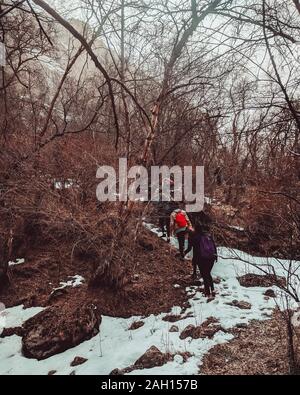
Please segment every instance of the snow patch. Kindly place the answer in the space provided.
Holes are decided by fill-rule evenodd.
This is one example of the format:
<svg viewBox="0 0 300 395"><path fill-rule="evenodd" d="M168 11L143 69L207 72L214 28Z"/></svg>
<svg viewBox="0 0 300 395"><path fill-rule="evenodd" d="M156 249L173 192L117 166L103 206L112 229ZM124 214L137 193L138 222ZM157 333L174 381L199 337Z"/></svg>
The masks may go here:
<svg viewBox="0 0 300 395"><path fill-rule="evenodd" d="M211 197L205 196L204 198L204 202L209 205L213 205L212 204L213 201Z"/></svg>
<svg viewBox="0 0 300 395"><path fill-rule="evenodd" d="M69 280L65 282L60 282L60 287L54 288L52 292L52 293L58 290L63 289L67 287L76 287L82 285L82 284L85 280L82 276L78 275L74 275L76 276L69 276L70 280Z"/></svg>
<svg viewBox="0 0 300 395"><path fill-rule="evenodd" d="M5 328L12 328L22 326L25 321L34 316L40 312L44 310L44 308L40 307L34 307L26 309L25 310L23 305L20 305L12 308L8 308L4 310L3 314L5 317Z"/></svg>
<svg viewBox="0 0 300 395"><path fill-rule="evenodd" d="M235 230L239 231L244 232L245 229L242 227L230 225L229 224L229 228Z"/></svg>
<svg viewBox="0 0 300 395"><path fill-rule="evenodd" d="M68 179L64 181L54 181L54 188L58 190L69 189L73 187L78 187L78 186L75 180L69 179Z"/></svg>
<svg viewBox="0 0 300 395"><path fill-rule="evenodd" d="M25 259L21 258L18 259L17 258L15 262L11 261L7 264L10 266L13 266L23 264L25 261Z"/></svg>

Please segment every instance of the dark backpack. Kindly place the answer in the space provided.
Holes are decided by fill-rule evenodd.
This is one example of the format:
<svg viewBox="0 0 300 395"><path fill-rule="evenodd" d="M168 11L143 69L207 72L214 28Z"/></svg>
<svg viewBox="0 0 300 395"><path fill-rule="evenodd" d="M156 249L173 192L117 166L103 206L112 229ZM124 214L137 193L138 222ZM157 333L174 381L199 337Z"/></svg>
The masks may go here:
<svg viewBox="0 0 300 395"><path fill-rule="evenodd" d="M202 258L211 259L215 257L216 256L215 245L210 235L202 235L200 241L200 246L201 256Z"/></svg>

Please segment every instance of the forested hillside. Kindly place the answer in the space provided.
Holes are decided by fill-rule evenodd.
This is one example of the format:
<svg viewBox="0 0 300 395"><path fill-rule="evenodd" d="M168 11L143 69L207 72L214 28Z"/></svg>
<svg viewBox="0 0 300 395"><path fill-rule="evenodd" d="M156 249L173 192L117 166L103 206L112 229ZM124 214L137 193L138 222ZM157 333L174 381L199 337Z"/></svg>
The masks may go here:
<svg viewBox="0 0 300 395"><path fill-rule="evenodd" d="M300 363L299 339L300 209L300 6L299 0L186 0L182 1L78 0L72 2L33 0L24 1L0 0L0 374L298 374ZM149 199L122 199L120 158L127 159L128 166L151 172L152 166L204 167L204 208L195 212L185 212L186 194L174 205ZM209 274L195 245L199 228L215 241L216 249ZM116 170L116 188L109 184L111 201L99 201L99 179L97 171L102 165ZM176 229L176 210L183 211L188 221ZM183 245L192 249L184 257L177 231L184 227ZM172 186L175 178L171 172L165 181ZM207 290L210 271L213 282Z"/></svg>

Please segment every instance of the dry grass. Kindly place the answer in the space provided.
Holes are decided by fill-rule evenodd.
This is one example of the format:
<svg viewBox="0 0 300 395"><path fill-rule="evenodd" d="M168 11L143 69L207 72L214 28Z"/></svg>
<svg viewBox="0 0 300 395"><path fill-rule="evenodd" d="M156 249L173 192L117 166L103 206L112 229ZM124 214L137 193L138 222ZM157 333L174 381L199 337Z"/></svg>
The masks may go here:
<svg viewBox="0 0 300 395"><path fill-rule="evenodd" d="M235 328L233 332L236 336L231 342L214 347L204 358L200 371L200 375L284 375L289 374L289 370L287 354L287 339L285 325L282 315L276 310L271 319L264 321L252 321L250 325L244 329ZM299 343L298 345L298 355L300 355Z"/></svg>

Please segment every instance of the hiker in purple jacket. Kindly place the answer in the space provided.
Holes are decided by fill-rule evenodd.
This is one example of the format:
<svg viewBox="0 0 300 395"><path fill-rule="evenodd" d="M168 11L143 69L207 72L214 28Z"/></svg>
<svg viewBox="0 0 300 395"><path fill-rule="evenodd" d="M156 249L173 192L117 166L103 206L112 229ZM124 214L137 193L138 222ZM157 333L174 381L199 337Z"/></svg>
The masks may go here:
<svg viewBox="0 0 300 395"><path fill-rule="evenodd" d="M213 297L215 296L213 280L211 275L211 271L215 262L217 259L217 251L215 243L213 237L209 233L205 232L201 224L197 223L195 226L195 230L190 234L188 247L184 254L188 254L193 248L193 257L192 261L193 265L193 278L196 278L197 265L204 281L205 296L209 297Z"/></svg>

